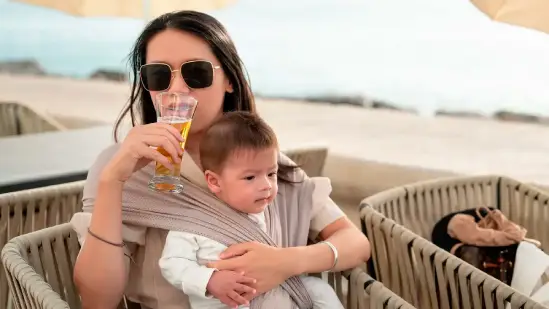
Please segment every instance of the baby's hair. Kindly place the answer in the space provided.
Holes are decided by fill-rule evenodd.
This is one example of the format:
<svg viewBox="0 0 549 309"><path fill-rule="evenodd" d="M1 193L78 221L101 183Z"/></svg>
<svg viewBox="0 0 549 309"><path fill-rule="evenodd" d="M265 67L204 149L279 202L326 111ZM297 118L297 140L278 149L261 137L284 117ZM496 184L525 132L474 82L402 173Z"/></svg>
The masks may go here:
<svg viewBox="0 0 549 309"><path fill-rule="evenodd" d="M278 150L278 142L275 133L269 125L255 113L238 111L225 113L208 128L200 143L200 158L203 169L212 171L218 173L223 169L224 165L231 155L238 151L244 150L259 151L269 149L274 149Z"/></svg>

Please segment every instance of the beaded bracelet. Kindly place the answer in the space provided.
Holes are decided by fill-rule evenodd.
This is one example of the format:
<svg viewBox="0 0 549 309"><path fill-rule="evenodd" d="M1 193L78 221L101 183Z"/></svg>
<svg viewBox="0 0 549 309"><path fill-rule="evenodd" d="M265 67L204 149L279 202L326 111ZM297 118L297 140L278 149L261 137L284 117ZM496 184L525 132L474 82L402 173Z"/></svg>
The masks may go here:
<svg viewBox="0 0 549 309"><path fill-rule="evenodd" d="M97 239L105 243L109 244L113 246L120 247L125 247L125 243L124 242L120 243L115 243L107 240L99 236L92 232L91 231L89 227L88 230L88 234Z"/></svg>

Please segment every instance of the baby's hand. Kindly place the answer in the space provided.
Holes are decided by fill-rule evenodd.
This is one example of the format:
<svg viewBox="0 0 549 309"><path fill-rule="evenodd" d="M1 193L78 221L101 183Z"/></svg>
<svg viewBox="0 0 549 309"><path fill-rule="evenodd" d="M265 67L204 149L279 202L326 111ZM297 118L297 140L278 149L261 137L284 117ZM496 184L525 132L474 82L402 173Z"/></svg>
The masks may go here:
<svg viewBox="0 0 549 309"><path fill-rule="evenodd" d="M245 295L254 295L256 290L249 286L255 284L255 279L244 276L243 273L239 273L234 271L224 270L220 271L214 271L208 283L206 288L209 293L226 305L232 308L236 308L240 305L249 305L249 300L242 296Z"/></svg>

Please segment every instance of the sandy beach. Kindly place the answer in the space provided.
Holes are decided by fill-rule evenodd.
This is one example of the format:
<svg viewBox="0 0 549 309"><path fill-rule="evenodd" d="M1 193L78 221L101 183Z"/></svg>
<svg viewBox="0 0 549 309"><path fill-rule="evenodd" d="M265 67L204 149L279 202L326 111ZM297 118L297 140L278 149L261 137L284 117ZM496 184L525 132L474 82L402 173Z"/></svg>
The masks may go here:
<svg viewBox="0 0 549 309"><path fill-rule="evenodd" d="M549 126L530 124L502 122L488 119L474 119L443 117L428 118L396 111L366 109L349 106L291 101L258 99L257 103L261 115L275 128L283 148L296 148L311 145L324 145L329 147L330 154L325 171L334 183L335 194L343 196L352 203L369 194L394 185L424 179L455 174L501 174L527 182L549 184L549 144ZM77 117L100 123L113 123L128 97L129 89L128 84L104 81L78 80L50 77L0 75L0 101L13 101L26 104L38 111L63 119Z"/></svg>

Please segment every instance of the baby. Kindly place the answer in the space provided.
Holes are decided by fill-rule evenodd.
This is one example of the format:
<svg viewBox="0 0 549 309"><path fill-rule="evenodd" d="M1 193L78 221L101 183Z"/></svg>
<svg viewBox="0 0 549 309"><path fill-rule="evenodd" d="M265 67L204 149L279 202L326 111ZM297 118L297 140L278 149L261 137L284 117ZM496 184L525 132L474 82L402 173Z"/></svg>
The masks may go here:
<svg viewBox="0 0 549 309"><path fill-rule="evenodd" d="M209 190L232 208L248 215L258 228L267 231L264 209L275 199L277 192L277 161L279 150L276 136L271 128L258 116L243 112L232 112L226 114L212 125L205 134L200 146L200 158ZM232 271L219 271L205 266L204 261L219 260L219 254L226 249L225 245L213 240L196 234L174 231L169 231L159 264L163 275L166 280L189 296L191 308L228 309L220 300L212 297L206 290L219 290L231 280L231 286L238 286L246 282L233 282L239 279ZM338 309L343 307L333 289L324 280L314 277L301 276L301 278L314 304L314 309ZM241 295L246 291L236 288L227 292L227 299L236 294ZM249 308L247 305L238 308Z"/></svg>

